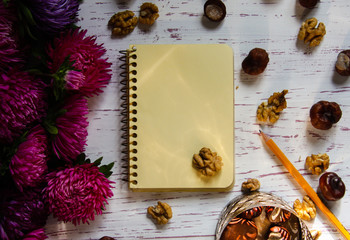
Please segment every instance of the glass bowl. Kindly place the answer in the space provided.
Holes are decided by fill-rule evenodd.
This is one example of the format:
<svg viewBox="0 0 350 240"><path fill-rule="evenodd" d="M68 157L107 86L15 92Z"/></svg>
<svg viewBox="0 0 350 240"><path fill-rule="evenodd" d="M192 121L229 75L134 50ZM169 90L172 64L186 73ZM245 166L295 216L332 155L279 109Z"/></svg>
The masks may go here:
<svg viewBox="0 0 350 240"><path fill-rule="evenodd" d="M255 208L262 207L264 210L262 215L253 219L255 221L258 231L258 235L256 239L267 239L266 235L268 231L272 225L277 225L281 226L283 225L278 223L276 224L271 222L266 219L268 219L266 209L271 209L279 208L283 211L287 211L287 213L291 216L289 220L293 223L288 223L288 227L283 226L288 229L293 228L290 232L291 238L293 240L313 240L309 230L303 221L297 217L297 215L293 208L286 202L279 197L275 195L269 193L261 192L254 192L247 194L238 196L229 202L222 211L219 220L217 224L215 236L215 240L220 240L221 236L228 225L232 223L231 220L237 217L244 212Z"/></svg>

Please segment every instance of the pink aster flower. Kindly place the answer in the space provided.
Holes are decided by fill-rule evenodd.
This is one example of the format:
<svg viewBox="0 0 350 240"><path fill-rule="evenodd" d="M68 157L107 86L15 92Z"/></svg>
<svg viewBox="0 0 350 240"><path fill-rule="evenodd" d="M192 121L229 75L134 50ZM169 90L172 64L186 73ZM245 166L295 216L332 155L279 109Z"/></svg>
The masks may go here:
<svg viewBox="0 0 350 240"><path fill-rule="evenodd" d="M77 81L70 83L75 85L75 87L70 86L71 89L79 89L82 94L88 97L95 95L97 95L102 92L101 88L106 87L111 77L110 70L111 63L107 62L107 59L102 58L106 51L102 44L96 44L96 37L90 36L86 36L86 30L75 29L77 30L70 30L65 33L61 34L61 36L55 39L52 45L49 45L47 52L51 60L48 63L48 67L52 73L56 73L67 58L74 63L72 67L76 70L81 71L85 78L81 78L81 82Z"/></svg>
<svg viewBox="0 0 350 240"><path fill-rule="evenodd" d="M29 233L24 236L23 240L43 240L48 238L45 233L43 228L39 228L39 229L33 231Z"/></svg>
<svg viewBox="0 0 350 240"><path fill-rule="evenodd" d="M31 129L26 138L26 140L19 145L15 154L12 158L10 164L10 171L12 175L13 179L17 186L20 191L23 191L24 188L31 187L38 187L43 181L48 168L47 163L49 153L48 152L48 138L43 127L39 125Z"/></svg>
<svg viewBox="0 0 350 240"><path fill-rule="evenodd" d="M36 121L40 121L45 116L47 107L45 87L47 86L38 79L28 73L19 71L16 69L12 69L6 73L8 74L0 74L0 143L11 143L16 138L21 135L23 130L24 130Z"/></svg>
<svg viewBox="0 0 350 240"><path fill-rule="evenodd" d="M86 115L88 114L88 108L87 101L83 96L79 94L75 94L67 98L63 107L61 108L67 111L62 115L57 118L55 124L59 132L55 136L52 142L52 145L54 152L58 158L65 160L69 162L75 159L80 153L84 152L88 133L87 130L88 123Z"/></svg>
<svg viewBox="0 0 350 240"><path fill-rule="evenodd" d="M56 172L52 172L47 175L48 184L43 191L45 199L49 207L49 211L60 221L71 222L75 225L82 223L89 223L89 220L94 220L95 214L100 215L105 206L108 202L107 199L113 196L111 189L112 182L105 177L103 173L100 172L98 167L91 164L82 164Z"/></svg>
<svg viewBox="0 0 350 240"><path fill-rule="evenodd" d="M23 55L19 48L19 42L17 34L14 27L16 20L15 16L16 16L14 9L11 7L5 7L3 1L0 1L0 59L0 72L4 72L12 65L23 61Z"/></svg>
<svg viewBox="0 0 350 240"><path fill-rule="evenodd" d="M24 195L14 196L11 200L4 202L0 203L0 239L9 240L18 239L22 239L24 235L36 229L41 228L46 224L46 220L48 215L48 210L45 205L40 194L33 192L26 192Z"/></svg>

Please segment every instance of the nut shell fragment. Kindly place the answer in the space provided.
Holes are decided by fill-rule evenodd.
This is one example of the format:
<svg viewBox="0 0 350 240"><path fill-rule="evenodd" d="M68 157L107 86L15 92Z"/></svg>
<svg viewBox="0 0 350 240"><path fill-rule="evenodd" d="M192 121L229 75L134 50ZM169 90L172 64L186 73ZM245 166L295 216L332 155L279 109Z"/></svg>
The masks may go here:
<svg viewBox="0 0 350 240"><path fill-rule="evenodd" d="M350 50L344 50L338 54L337 59L335 66L335 70L342 76L350 76Z"/></svg>
<svg viewBox="0 0 350 240"><path fill-rule="evenodd" d="M199 171L202 175L207 176L212 176L214 175L221 170L222 166L223 166L222 159L220 156L218 156L216 152L213 152L208 148L203 147L200 151L199 154L194 154L193 156L192 163L193 167Z"/></svg>
<svg viewBox="0 0 350 240"><path fill-rule="evenodd" d="M158 7L155 4L148 2L141 4L140 10L139 21L142 24L153 25L156 20L159 16L159 11Z"/></svg>
<svg viewBox="0 0 350 240"><path fill-rule="evenodd" d="M224 3L220 0L209 0L205 3L204 8L204 13L206 17L210 20L215 22L219 22L223 20L225 18L226 14L226 7Z"/></svg>
<svg viewBox="0 0 350 240"><path fill-rule="evenodd" d="M147 212L153 219L155 219L158 224L164 224L168 223L169 219L173 218L172 217L172 210L170 206L166 203L164 202L158 201L158 205L148 207Z"/></svg>

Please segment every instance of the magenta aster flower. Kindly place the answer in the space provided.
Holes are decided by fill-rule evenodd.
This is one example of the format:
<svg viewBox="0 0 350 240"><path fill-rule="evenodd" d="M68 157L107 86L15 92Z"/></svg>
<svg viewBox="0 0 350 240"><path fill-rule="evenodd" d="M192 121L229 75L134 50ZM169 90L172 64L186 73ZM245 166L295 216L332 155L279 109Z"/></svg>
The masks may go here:
<svg viewBox="0 0 350 240"><path fill-rule="evenodd" d="M15 12L12 7L5 7L3 1L0 1L0 59L0 72L5 72L8 68L14 64L24 61L22 60L23 55L19 48L19 43L17 33L14 26L16 21L15 15L16 16Z"/></svg>
<svg viewBox="0 0 350 240"><path fill-rule="evenodd" d="M66 88L68 90L79 90L85 83L85 75L80 71L68 70L65 76Z"/></svg>
<svg viewBox="0 0 350 240"><path fill-rule="evenodd" d="M77 15L79 8L79 0L52 0L48 1L44 0L26 0L27 7L29 8L36 23L37 28L47 34L51 35L59 33L67 27L73 23L77 22Z"/></svg>
<svg viewBox="0 0 350 240"><path fill-rule="evenodd" d="M43 240L48 238L45 233L43 228L39 228L39 229L33 231L29 233L24 236L23 240Z"/></svg>
<svg viewBox="0 0 350 240"><path fill-rule="evenodd" d="M40 121L45 116L47 107L45 87L47 86L38 79L28 73L19 71L16 69L12 69L6 74L0 74L0 143L11 143L16 138L22 134L22 131L28 127L36 121Z"/></svg>
<svg viewBox="0 0 350 240"><path fill-rule="evenodd" d="M43 182L48 168L47 163L49 153L48 152L48 139L46 134L44 128L38 125L31 129L27 136L25 141L18 146L17 150L10 163L10 171L12 175L14 181L19 189L19 190L23 191L23 188L32 187L37 187Z"/></svg>
<svg viewBox="0 0 350 240"><path fill-rule="evenodd" d="M55 136L52 142L52 146L54 151L58 158L65 160L69 162L75 159L80 153L84 152L88 133L87 130L88 123L86 115L88 114L88 109L87 100L83 96L79 94L75 94L66 99L65 104L62 108L67 111L64 114L58 117L55 122L58 132Z"/></svg>
<svg viewBox="0 0 350 240"><path fill-rule="evenodd" d="M46 224L46 220L48 215L48 210L45 206L40 194L32 192L28 192L23 195L14 197L13 200L8 201L0 204L0 239L9 240L18 239L22 239L24 235L36 229L41 228Z"/></svg>
<svg viewBox="0 0 350 240"><path fill-rule="evenodd" d="M48 47L47 53L51 60L48 64L49 69L53 73L57 72L68 56L71 62L73 62L73 68L81 72L85 78L80 78L82 81L74 81L68 84L73 84L74 82L75 87L69 86L70 89L79 89L82 94L88 97L95 95L97 95L102 92L101 88L106 87L111 77L110 70L111 63L107 62L107 59L102 58L106 51L102 46L96 43L96 37L86 36L86 30L75 29L77 30L70 30L54 40L53 44Z"/></svg>
<svg viewBox="0 0 350 240"><path fill-rule="evenodd" d="M56 172L52 172L47 175L48 184L44 191L44 197L49 207L49 209L58 220L66 222L71 222L75 225L82 223L89 223L89 220L94 220L96 214L102 214L105 204L108 204L107 199L113 196L111 189L111 181L106 178L103 173L100 172L98 167L91 164L82 164Z"/></svg>

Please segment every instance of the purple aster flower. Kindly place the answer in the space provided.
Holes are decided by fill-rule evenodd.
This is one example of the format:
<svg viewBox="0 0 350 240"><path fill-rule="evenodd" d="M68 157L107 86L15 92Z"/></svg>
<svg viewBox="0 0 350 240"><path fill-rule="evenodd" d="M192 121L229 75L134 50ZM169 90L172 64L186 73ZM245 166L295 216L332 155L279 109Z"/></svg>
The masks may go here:
<svg viewBox="0 0 350 240"><path fill-rule="evenodd" d="M11 200L4 202L0 204L0 239L9 240L18 239L22 239L24 235L36 229L41 228L46 224L46 220L48 215L48 210L45 206L40 194L33 192L26 192L25 194L15 197Z"/></svg>
<svg viewBox="0 0 350 240"><path fill-rule="evenodd" d="M48 138L44 129L44 128L38 125L31 129L26 138L26 140L19 145L15 154L12 158L10 164L10 171L12 175L13 179L17 186L20 191L23 191L23 188L32 187L37 187L43 182L48 169L47 165L48 155Z"/></svg>
<svg viewBox="0 0 350 240"><path fill-rule="evenodd" d="M79 89L84 96L90 97L94 95L97 95L102 92L101 88L106 87L111 77L110 70L111 63L107 62L107 59L102 58L106 51L102 46L96 43L96 37L86 36L86 30L75 29L77 30L70 30L54 40L53 44L48 46L47 53L51 60L48 64L48 67L52 73L56 73L69 56L69 61L73 62L72 68L80 72L85 76L79 81L75 81L70 84L74 83L75 87L70 86L71 89Z"/></svg>
<svg viewBox="0 0 350 240"><path fill-rule="evenodd" d="M27 6L29 8L36 23L37 28L47 34L52 35L59 33L67 27L73 23L77 22L77 13L79 9L79 0L49 0L51 1L43 0L26 0Z"/></svg>
<svg viewBox="0 0 350 240"><path fill-rule="evenodd" d="M58 220L66 222L71 222L75 225L82 223L89 223L89 220L94 220L95 216L101 214L104 207L108 203L107 199L113 196L111 189L112 182L105 177L103 173L100 172L98 167L91 164L82 164L56 172L52 172L47 175L48 184L44 191L44 197L49 207L49 209Z"/></svg>
<svg viewBox="0 0 350 240"><path fill-rule="evenodd" d="M14 64L24 61L22 60L23 55L19 48L19 42L17 34L14 27L16 20L15 16L16 16L14 9L10 6L11 7L5 7L3 1L0 1L0 59L0 72L5 72L8 68Z"/></svg>
<svg viewBox="0 0 350 240"><path fill-rule="evenodd" d="M88 123L86 115L88 114L88 107L86 98L78 93L67 98L64 105L62 108L67 111L64 114L57 117L55 124L59 132L54 137L52 144L53 149L58 158L65 160L69 162L75 159L80 153L84 152L88 133L87 130Z"/></svg>
<svg viewBox="0 0 350 240"><path fill-rule="evenodd" d="M39 228L39 229L33 231L29 233L24 236L23 240L43 240L48 238L45 233L43 228Z"/></svg>
<svg viewBox="0 0 350 240"><path fill-rule="evenodd" d="M78 90L83 86L85 82L85 78L84 74L80 71L68 70L65 76L66 88L68 90Z"/></svg>
<svg viewBox="0 0 350 240"><path fill-rule="evenodd" d="M0 74L0 143L11 143L16 138L20 136L25 129L35 122L40 120L45 116L47 107L45 87L47 86L38 79L28 73L19 71L16 69L12 69L6 73L8 74Z"/></svg>

